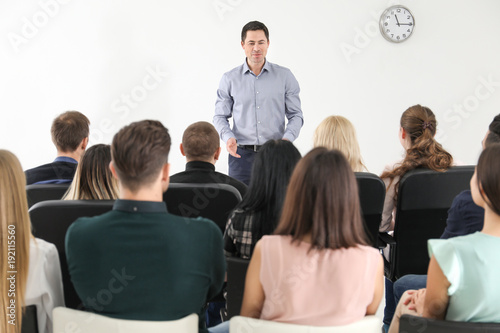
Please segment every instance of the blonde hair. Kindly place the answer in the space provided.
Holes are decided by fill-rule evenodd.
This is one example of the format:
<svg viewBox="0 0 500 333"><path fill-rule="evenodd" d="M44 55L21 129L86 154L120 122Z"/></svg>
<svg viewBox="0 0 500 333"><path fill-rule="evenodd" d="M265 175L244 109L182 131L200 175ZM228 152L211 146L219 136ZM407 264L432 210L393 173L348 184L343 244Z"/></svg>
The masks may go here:
<svg viewBox="0 0 500 333"><path fill-rule="evenodd" d="M354 172L359 172L367 170L362 159L355 129L351 122L343 116L333 115L324 119L316 129L314 135L314 147L325 147L330 150L336 149L343 153L347 159L351 167Z"/></svg>
<svg viewBox="0 0 500 333"><path fill-rule="evenodd" d="M113 176L109 168L109 164L111 160L110 145L98 144L87 149L79 163L72 182L62 200L113 200L118 198L118 188L117 181Z"/></svg>
<svg viewBox="0 0 500 333"><path fill-rule="evenodd" d="M22 316L29 265L29 255L31 230L26 193L26 179L20 163L16 156L7 150L0 150L0 224L1 230L0 249L0 291L2 295L0 303L0 331L7 333L21 332ZM12 312L15 316L15 325L8 323L13 319L10 315ZM15 310L7 309L15 301ZM15 283L15 292L11 286L11 281ZM16 279L6 280L12 276Z"/></svg>

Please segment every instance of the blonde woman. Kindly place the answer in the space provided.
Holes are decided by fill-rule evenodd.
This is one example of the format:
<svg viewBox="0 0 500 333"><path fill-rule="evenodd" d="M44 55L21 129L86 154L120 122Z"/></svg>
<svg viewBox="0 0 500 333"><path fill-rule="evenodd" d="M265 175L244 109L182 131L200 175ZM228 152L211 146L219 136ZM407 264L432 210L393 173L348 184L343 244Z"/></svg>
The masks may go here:
<svg viewBox="0 0 500 333"><path fill-rule="evenodd" d="M325 147L331 150L336 149L342 152L345 156L354 172L359 172L366 171L367 169L362 159L355 129L351 122L343 116L333 115L324 119L316 129L314 135L314 147Z"/></svg>
<svg viewBox="0 0 500 333"><path fill-rule="evenodd" d="M115 200L118 196L118 191L117 180L113 177L109 168L109 164L111 160L111 156L110 145L98 144L87 149L78 165L74 178L62 200Z"/></svg>
<svg viewBox="0 0 500 333"><path fill-rule="evenodd" d="M0 287L1 296L0 317L0 332L11 333L21 333L22 313L22 306L36 304L39 333L52 333L52 308L64 305L62 280L58 254L55 246L43 240L34 238L31 233L26 193L26 178L19 161L15 155L5 150L0 150L0 224L2 237L0 237L0 270L1 274Z"/></svg>

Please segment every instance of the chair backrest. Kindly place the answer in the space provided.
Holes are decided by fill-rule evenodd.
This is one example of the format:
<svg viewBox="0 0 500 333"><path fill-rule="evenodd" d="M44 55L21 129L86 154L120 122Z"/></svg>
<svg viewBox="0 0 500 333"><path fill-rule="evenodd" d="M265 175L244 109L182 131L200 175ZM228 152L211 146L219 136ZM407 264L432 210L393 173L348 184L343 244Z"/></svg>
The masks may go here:
<svg viewBox="0 0 500 333"><path fill-rule="evenodd" d="M38 333L37 309L35 305L24 306L24 311L22 317L22 322L21 333Z"/></svg>
<svg viewBox="0 0 500 333"><path fill-rule="evenodd" d="M470 180L474 172L474 166L459 166L451 168L445 172L439 172L426 169L418 169L410 171L402 177L399 185L397 203L394 236L396 243L395 252L394 275L396 279L407 274L426 274L429 262L427 247L427 239L440 238L446 226L447 213L454 198L462 191L470 188Z"/></svg>
<svg viewBox="0 0 500 333"><path fill-rule="evenodd" d="M169 213L185 217L202 217L210 219L217 224L223 233L230 214L235 207L241 200L241 195L237 189L231 185L214 183L210 184L187 184L171 183L163 196L163 201L166 203Z"/></svg>
<svg viewBox="0 0 500 333"><path fill-rule="evenodd" d="M323 327L304 325L288 324L245 317L237 316L230 319L230 332L261 333L357 333L361 332L366 333L381 333L382 322L377 316L367 316L357 322L348 325Z"/></svg>
<svg viewBox="0 0 500 333"><path fill-rule="evenodd" d="M365 228L372 244L372 246L377 247L378 234L383 212L386 189L385 185L381 178L374 174L365 172L356 172L355 175L357 181L362 215L365 224Z"/></svg>
<svg viewBox="0 0 500 333"><path fill-rule="evenodd" d="M66 201L58 200L52 200L50 201L43 201L34 205L29 211L34 236L42 239L55 245L58 251L61 267L64 290L65 302L67 307L76 309L81 306L81 302L71 282L66 258L65 247L65 241L66 231L73 222L80 217L90 217L102 214L111 210L113 206L114 201L110 200L70 200Z"/></svg>
<svg viewBox="0 0 500 333"><path fill-rule="evenodd" d="M405 314L400 319L400 323L399 332L412 333L419 333L423 332L428 333L475 333L473 332L482 333L496 333L500 332L500 323L490 323L468 322L462 322L439 320L413 316Z"/></svg>
<svg viewBox="0 0 500 333"><path fill-rule="evenodd" d="M70 183L65 184L37 184L27 185L26 187L28 206L30 208L35 204L42 201L51 200L57 200L61 199L69 187Z"/></svg>
<svg viewBox="0 0 500 333"><path fill-rule="evenodd" d="M71 331L72 332L112 333L134 333L138 332L159 333L171 332L182 333L198 333L198 314L191 314L181 319L168 321L145 321L121 319L112 318L92 313L62 307L58 307L53 310L54 326L53 331L58 333Z"/></svg>
<svg viewBox="0 0 500 333"><path fill-rule="evenodd" d="M227 265L227 297L227 303L226 305L228 318L239 315L240 313L243 298L245 283L246 274L249 264L249 260L238 258L240 257L226 257Z"/></svg>

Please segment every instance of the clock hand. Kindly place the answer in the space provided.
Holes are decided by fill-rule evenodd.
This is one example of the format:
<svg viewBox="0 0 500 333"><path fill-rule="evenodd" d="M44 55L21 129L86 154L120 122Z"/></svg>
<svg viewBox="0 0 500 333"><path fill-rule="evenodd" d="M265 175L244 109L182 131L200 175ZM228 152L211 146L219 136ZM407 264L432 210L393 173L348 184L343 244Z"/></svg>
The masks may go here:
<svg viewBox="0 0 500 333"><path fill-rule="evenodd" d="M397 15L395 15L395 19L396 17L398 28L400 25L400 24L398 20Z"/></svg>

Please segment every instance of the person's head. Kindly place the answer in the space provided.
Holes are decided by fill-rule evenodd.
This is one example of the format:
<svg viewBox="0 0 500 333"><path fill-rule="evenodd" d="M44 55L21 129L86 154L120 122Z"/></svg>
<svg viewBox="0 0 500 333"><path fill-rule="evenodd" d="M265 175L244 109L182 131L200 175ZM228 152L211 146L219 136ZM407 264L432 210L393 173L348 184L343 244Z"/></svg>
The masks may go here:
<svg viewBox="0 0 500 333"><path fill-rule="evenodd" d="M295 166L301 157L300 153L291 141L284 140L270 140L264 144L256 156L252 168L252 174L248 190L240 203L237 207L254 216L252 235L257 241L263 235L271 234L274 230L278 222L280 215L289 180Z"/></svg>
<svg viewBox="0 0 500 333"><path fill-rule="evenodd" d="M118 198L118 193L117 180L113 176L109 167L111 160L111 152L110 145L98 144L87 149L78 165L74 178L63 199L66 200L112 200Z"/></svg>
<svg viewBox="0 0 500 333"><path fill-rule="evenodd" d="M137 193L141 189L155 183L161 179L163 192L168 186L168 174L169 168L168 159L171 143L170 136L167 129L163 126L161 122L153 120L143 120L124 127L114 136L111 147L112 162L110 163L110 167L113 173L118 179L120 186L120 190L124 188L133 193Z"/></svg>
<svg viewBox="0 0 500 333"><path fill-rule="evenodd" d="M500 143L500 114L494 117L494 119L490 125L485 137L483 140L482 145L483 145L483 149L491 144Z"/></svg>
<svg viewBox="0 0 500 333"><path fill-rule="evenodd" d="M245 52L247 59L249 65L260 65L264 63L270 41L269 40L269 32L266 26L262 23L258 21L251 21L244 26L241 33L241 45Z"/></svg>
<svg viewBox="0 0 500 333"><path fill-rule="evenodd" d="M193 161L203 161L213 163L218 160L221 150L220 145L220 141L218 133L213 125L205 121L201 121L192 124L186 128L183 135L182 142L180 146L181 153L185 156L188 162Z"/></svg>
<svg viewBox="0 0 500 333"><path fill-rule="evenodd" d="M75 153L80 156L83 154L88 143L89 133L89 126L90 122L86 116L77 111L68 111L61 114L57 117L54 120L51 127L51 132L52 140L58 151L61 154L67 153L68 154Z"/></svg>
<svg viewBox="0 0 500 333"><path fill-rule="evenodd" d="M2 293L0 315L2 319L0 322L0 331L8 333L20 331L22 307L25 302L24 298L29 264L29 245L31 234L31 230L26 193L26 178L20 163L16 156L7 150L0 150L0 225L2 238L0 236L0 255L2 256L0 270L1 279L0 284L0 292ZM15 262L15 280L7 279L12 275L6 272L13 270L8 267L7 258L12 254L9 254L9 246L11 247L15 244L16 259ZM8 308L12 299L15 301L14 310L15 312L16 326L6 323L13 317L9 317L12 311ZM15 292L12 296L8 296L11 285L15 281Z"/></svg>
<svg viewBox="0 0 500 333"><path fill-rule="evenodd" d="M351 122L343 116L332 115L324 119L316 129L314 133L314 147L325 147L331 150L336 149L342 152L346 157L354 172L360 172L366 169L362 159L355 129Z"/></svg>
<svg viewBox="0 0 500 333"><path fill-rule="evenodd" d="M500 144L492 144L486 147L481 154L474 174L470 182L471 191L474 202L479 206L490 210L495 214L500 216Z"/></svg>
<svg viewBox="0 0 500 333"><path fill-rule="evenodd" d="M406 110L401 116L400 125L400 139L401 143L405 149L408 149L422 141L428 141L433 139L436 133L437 127L437 122L434 113L427 107L419 105L414 105Z"/></svg>
<svg viewBox="0 0 500 333"><path fill-rule="evenodd" d="M280 221L275 233L279 235L291 235L294 241L300 241L305 237L310 236L311 242L311 249L335 249L352 247L359 244L368 245L367 236L364 229L360 209L357 183L353 172L345 156L339 150L329 150L323 147L318 147L310 151L297 165L291 177L286 196Z"/></svg>

